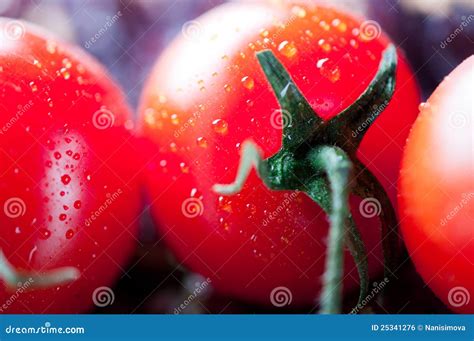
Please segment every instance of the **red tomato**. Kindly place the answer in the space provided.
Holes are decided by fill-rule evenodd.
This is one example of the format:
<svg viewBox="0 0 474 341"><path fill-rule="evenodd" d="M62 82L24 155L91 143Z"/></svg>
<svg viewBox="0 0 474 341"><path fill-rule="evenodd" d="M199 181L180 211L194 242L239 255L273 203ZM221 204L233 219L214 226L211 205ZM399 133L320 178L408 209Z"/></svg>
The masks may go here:
<svg viewBox="0 0 474 341"><path fill-rule="evenodd" d="M110 286L119 275L134 246L137 224L135 220L139 209L139 196L133 170L124 161L133 162L134 151L131 142L130 111L121 92L98 63L80 50L62 42L32 26L20 22L1 19L0 24L0 223L2 227L0 235L0 248L15 270L34 275L41 275L48 271L64 267L74 267L80 272L80 278L66 284L34 289L35 283L24 283L16 288L7 287L6 282L0 278L0 310L7 313L76 313L92 307L93 301L103 304L104 294L94 290L102 286Z"/></svg>
<svg viewBox="0 0 474 341"><path fill-rule="evenodd" d="M428 285L445 304L453 310L462 313L474 313L474 156L473 141L474 103L473 99L474 85L474 58L472 55L444 79L425 104L421 104L421 112L410 134L404 155L401 172L399 204L403 235L410 255L418 271Z"/></svg>
<svg viewBox="0 0 474 341"><path fill-rule="evenodd" d="M281 146L282 132L281 111L255 55L258 50L271 49L287 69L316 112L324 119L329 119L354 102L365 89L377 71L382 52L390 42L376 23L361 20L334 9L323 7L280 7L267 4L234 3L220 6L194 21L184 24L182 33L163 54L154 69L143 94L141 108L143 134L157 143L160 152L148 166L148 185L153 203L152 210L159 223L161 231L180 260L194 270L208 277L219 291L243 300L279 306L276 293L283 293L295 305L308 305L313 303L319 293L324 265L328 224L326 216L318 206L302 193L269 191L253 172L241 193L228 197L218 196L211 189L214 184L231 183L234 179L239 161L239 149L243 141L250 138L260 145L266 157L273 155ZM413 75L400 54L395 95L387 108L379 117L362 142L358 156L379 179L388 192L392 201L396 201L396 184L403 143L416 116L419 96ZM377 217L364 218L357 209L360 200L352 198L355 219L365 238L370 256L369 266L375 273L381 268L382 260L379 249L380 237ZM354 288L358 277L354 264L348 255L345 287Z"/></svg>

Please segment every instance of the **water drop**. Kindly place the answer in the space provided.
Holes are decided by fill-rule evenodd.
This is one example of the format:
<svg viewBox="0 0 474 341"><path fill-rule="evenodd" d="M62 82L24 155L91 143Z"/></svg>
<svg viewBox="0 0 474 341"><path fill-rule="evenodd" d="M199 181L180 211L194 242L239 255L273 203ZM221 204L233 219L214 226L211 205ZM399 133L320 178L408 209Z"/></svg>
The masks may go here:
<svg viewBox="0 0 474 341"><path fill-rule="evenodd" d="M278 47L278 51L282 53L285 56L289 58L290 58L294 57L297 53L297 49L293 42L283 41Z"/></svg>
<svg viewBox="0 0 474 341"><path fill-rule="evenodd" d="M67 230L66 235L65 233L66 239L71 239L74 235L74 231L72 229L68 229L70 230Z"/></svg>
<svg viewBox="0 0 474 341"><path fill-rule="evenodd" d="M219 134L223 135L227 134L228 130L228 124L225 120L221 119L217 119L212 122L212 123L214 131L218 133Z"/></svg>
<svg viewBox="0 0 474 341"><path fill-rule="evenodd" d="M196 141L197 145L202 148L206 148L208 147L208 143L206 138L204 137L198 137Z"/></svg>
<svg viewBox="0 0 474 341"><path fill-rule="evenodd" d="M66 174L61 177L61 182L66 185L70 183L71 179L72 178L68 175Z"/></svg>
<svg viewBox="0 0 474 341"><path fill-rule="evenodd" d="M249 89L247 90L252 90L254 87L254 79L252 77L246 76L242 78L241 81L245 88Z"/></svg>

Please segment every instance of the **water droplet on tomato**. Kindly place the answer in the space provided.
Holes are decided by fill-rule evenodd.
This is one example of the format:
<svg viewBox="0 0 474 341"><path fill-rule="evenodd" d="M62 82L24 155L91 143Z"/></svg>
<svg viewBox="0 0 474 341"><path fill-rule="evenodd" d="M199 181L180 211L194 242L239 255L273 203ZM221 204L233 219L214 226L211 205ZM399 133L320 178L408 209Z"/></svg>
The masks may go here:
<svg viewBox="0 0 474 341"><path fill-rule="evenodd" d="M61 177L61 182L66 185L70 183L71 179L72 178L68 175L66 174Z"/></svg>
<svg viewBox="0 0 474 341"><path fill-rule="evenodd" d="M60 154L62 153L56 152L54 154L55 159L59 160L60 158L61 160L62 155Z"/></svg>
<svg viewBox="0 0 474 341"><path fill-rule="evenodd" d="M298 6L294 6L291 11L292 11L293 14L301 18L304 18L306 15L307 14L305 9L302 7Z"/></svg>
<svg viewBox="0 0 474 341"><path fill-rule="evenodd" d="M340 71L339 67L332 62L330 61L325 61L321 66L319 69L322 76L326 78L333 83L334 83L340 79Z"/></svg>
<svg viewBox="0 0 474 341"><path fill-rule="evenodd" d="M172 114L170 118L172 123L172 124L176 125L180 124L178 123L180 122L177 114Z"/></svg>
<svg viewBox="0 0 474 341"><path fill-rule="evenodd" d="M278 46L278 51L288 58L290 58L294 57L297 53L297 49L294 43L293 42L289 42L285 40Z"/></svg>
<svg viewBox="0 0 474 341"><path fill-rule="evenodd" d="M60 214L59 216L59 220L61 221L65 221L67 219L67 215L63 213L64 214Z"/></svg>
<svg viewBox="0 0 474 341"><path fill-rule="evenodd" d="M77 209L80 209L81 208L81 204L82 204L80 200L76 200L73 205L75 205L73 206Z"/></svg>
<svg viewBox="0 0 474 341"><path fill-rule="evenodd" d="M221 119L217 119L212 122L212 123L214 131L218 133L219 134L223 135L227 134L228 130L228 124L225 120Z"/></svg>
<svg viewBox="0 0 474 341"><path fill-rule="evenodd" d="M208 146L208 142L206 138L204 137L198 137L196 140L197 145L202 148L207 148Z"/></svg>
<svg viewBox="0 0 474 341"><path fill-rule="evenodd" d="M227 84L224 85L224 89L226 92L230 92L232 89L231 85Z"/></svg>
<svg viewBox="0 0 474 341"><path fill-rule="evenodd" d="M180 166L181 172L187 174L185 173L189 173L189 167L186 163L182 162L181 161Z"/></svg>
<svg viewBox="0 0 474 341"><path fill-rule="evenodd" d="M71 239L74 235L74 231L71 229L67 230L67 231L65 235L66 239Z"/></svg>
<svg viewBox="0 0 474 341"><path fill-rule="evenodd" d="M249 89L247 90L252 90L254 87L254 79L252 77L246 76L242 78L241 81L245 88Z"/></svg>
<svg viewBox="0 0 474 341"><path fill-rule="evenodd" d="M33 81L29 83L30 89L31 87L32 92L36 92L38 89L37 85L33 82Z"/></svg>
<svg viewBox="0 0 474 341"><path fill-rule="evenodd" d="M49 238L51 234L51 233L48 229L44 228L40 228L39 231L39 235L41 239L45 240Z"/></svg>

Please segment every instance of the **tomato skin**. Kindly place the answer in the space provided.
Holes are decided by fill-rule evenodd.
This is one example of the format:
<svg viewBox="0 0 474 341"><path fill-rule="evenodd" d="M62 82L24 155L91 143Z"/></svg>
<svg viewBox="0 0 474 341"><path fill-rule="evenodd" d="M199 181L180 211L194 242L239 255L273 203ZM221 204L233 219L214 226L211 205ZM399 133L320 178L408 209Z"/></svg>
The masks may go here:
<svg viewBox="0 0 474 341"><path fill-rule="evenodd" d="M135 152L129 125L131 114L122 93L99 64L81 51L28 24L2 19L0 23L0 194L0 246L9 262L18 270L36 274L61 267L75 267L82 273L80 278L68 284L48 288L27 290L31 285L26 285L20 292L7 288L0 279L0 308L2 313L73 313L82 312L93 307L92 293L99 286L111 286L120 274L135 244L139 206L138 186L133 169L122 161L133 162ZM22 35L7 36L13 22Z"/></svg>
<svg viewBox="0 0 474 341"><path fill-rule="evenodd" d="M447 76L421 108L420 114L411 131L403 158L399 188L399 205L403 236L410 255L418 271L428 285L449 308L460 313L474 313L474 174L473 124L474 120L474 104L472 95L474 88L474 59L472 55Z"/></svg>
<svg viewBox="0 0 474 341"><path fill-rule="evenodd" d="M364 90L376 72L381 54L390 41L384 35L365 41L353 34L362 21L333 9L321 7L280 7L263 4L239 3L220 6L194 21L198 35L189 35L184 27L184 34L176 39L158 61L143 93L141 105L142 133L156 143L159 154L150 162L147 170L149 191L153 203L152 210L168 243L179 259L192 269L210 278L214 287L221 292L243 300L269 305L273 303L270 297L274 289L282 286L290 289L292 306L313 305L320 290L326 248L327 218L320 208L302 193L272 192L252 173L241 193L223 198L211 191L213 184L233 182L239 160L239 146L245 140L251 138L261 147L266 158L277 152L281 145L282 130L275 113L279 106L255 57L255 51L270 47L284 65L318 114L325 119L331 118L354 101ZM368 132L361 146L359 157L379 179L394 203L396 199L395 187L403 143L416 116L419 99L418 90L403 56L399 54L396 91L393 100ZM351 200L355 219L361 229L370 253L369 264L373 275L381 269L378 218L364 218L359 211L359 199L354 196ZM357 282L357 273L352 260L347 256L346 288L354 288ZM192 204L197 211L184 210Z"/></svg>

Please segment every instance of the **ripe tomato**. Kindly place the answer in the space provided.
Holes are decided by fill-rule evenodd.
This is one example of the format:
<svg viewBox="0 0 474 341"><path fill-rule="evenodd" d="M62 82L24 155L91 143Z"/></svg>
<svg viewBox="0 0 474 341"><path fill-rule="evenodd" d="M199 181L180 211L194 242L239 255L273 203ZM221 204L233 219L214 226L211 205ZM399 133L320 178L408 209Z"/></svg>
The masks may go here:
<svg viewBox="0 0 474 341"><path fill-rule="evenodd" d="M421 105L421 112L410 133L403 159L401 171L399 205L403 236L410 255L418 271L428 285L445 304L453 310L462 313L474 313L474 152L473 145L474 103L472 95L474 90L474 57L471 56L448 75L433 93L426 103Z"/></svg>
<svg viewBox="0 0 474 341"><path fill-rule="evenodd" d="M283 64L317 113L326 120L352 104L365 89L376 73L382 52L390 42L376 23L361 20L331 8L311 6L272 6L268 4L235 3L223 5L184 25L182 33L163 54L155 67L144 91L141 104L142 132L159 146L159 153L148 165L148 185L153 203L152 210L159 223L159 228L178 257L192 269L208 277L219 291L244 300L280 306L278 299L285 298L296 306L312 304L319 293L324 265L328 224L326 216L320 208L302 193L269 191L253 172L240 194L227 197L217 195L211 189L215 183L231 183L234 179L239 161L239 149L243 141L252 138L262 149L266 158L281 148L282 128L285 118L255 56L256 51L271 49ZM403 143L416 116L419 97L416 84L403 56L399 56L394 97L369 131L360 147L358 157L378 177L394 203L396 199L396 184ZM352 201L356 223L362 228L370 257L369 266L376 273L381 267L379 223L375 215L357 211L360 200L354 197ZM358 276L352 260L347 257L346 287L354 287Z"/></svg>
<svg viewBox="0 0 474 341"><path fill-rule="evenodd" d="M95 288L111 285L121 272L121 268L134 247L139 198L133 171L122 160L132 161L134 152L131 140L130 112L123 95L98 63L78 49L62 42L36 28L21 22L2 19L0 23L0 194L0 247L7 261L13 268L31 280L14 287L8 285L3 258L0 267L0 310L7 313L76 313L92 307L93 299L101 305L105 296ZM35 288L47 273L64 267L73 267L81 277L62 285L47 285L41 288Z"/></svg>

